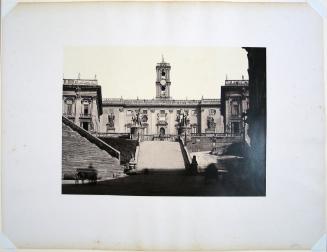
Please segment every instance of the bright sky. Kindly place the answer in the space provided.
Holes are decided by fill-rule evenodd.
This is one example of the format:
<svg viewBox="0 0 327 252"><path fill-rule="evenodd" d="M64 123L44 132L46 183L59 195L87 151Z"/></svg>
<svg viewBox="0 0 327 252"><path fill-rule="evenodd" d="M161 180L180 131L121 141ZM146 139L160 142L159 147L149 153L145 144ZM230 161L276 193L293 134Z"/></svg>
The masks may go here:
<svg viewBox="0 0 327 252"><path fill-rule="evenodd" d="M150 99L155 97L156 64L160 62L162 53L166 62L170 63L171 67L171 96L175 99L201 99L202 95L205 98L220 98L220 86L223 85L227 75L228 79L241 79L243 74L245 79L249 79L247 71L248 63L245 49L240 48L216 47L66 47L64 53L64 78L77 78L79 72L82 79L93 79L96 74L99 83L102 87L102 94L103 98L131 98Z"/></svg>

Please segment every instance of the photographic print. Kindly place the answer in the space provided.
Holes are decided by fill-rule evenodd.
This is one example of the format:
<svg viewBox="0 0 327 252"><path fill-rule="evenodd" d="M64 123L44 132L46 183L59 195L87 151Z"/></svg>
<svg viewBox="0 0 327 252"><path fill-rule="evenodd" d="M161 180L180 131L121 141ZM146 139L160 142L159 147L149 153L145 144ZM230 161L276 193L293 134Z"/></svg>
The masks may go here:
<svg viewBox="0 0 327 252"><path fill-rule="evenodd" d="M126 195L153 196L266 196L266 48L246 47L239 48L219 47L66 47L64 51L64 62L62 104L62 194Z"/></svg>

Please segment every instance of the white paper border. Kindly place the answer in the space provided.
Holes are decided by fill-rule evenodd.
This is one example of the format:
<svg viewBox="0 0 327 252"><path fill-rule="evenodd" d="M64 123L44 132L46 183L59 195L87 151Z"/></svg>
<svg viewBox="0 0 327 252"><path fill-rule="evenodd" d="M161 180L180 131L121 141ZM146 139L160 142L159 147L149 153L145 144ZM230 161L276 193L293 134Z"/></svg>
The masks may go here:
<svg viewBox="0 0 327 252"><path fill-rule="evenodd" d="M326 19L327 10L326 5L327 1L319 0L307 0L309 1L303 0L304 1L297 0L291 1L293 0L283 0L277 1L273 0L247 1L234 1L226 0L222 2L263 2L267 3L268 2L279 3L283 2L284 3L301 3L306 2L316 11L317 11L324 21L323 31L324 37L324 69L325 87L327 83L327 69L326 65L327 59L327 17ZM2 18L8 13L16 6L18 2L34 2L32 3L39 2L87 2L91 0L59 0L61 1L45 0L41 1L25 0L15 1L17 0L6 0L1 2L2 8L2 12L1 16ZM53 250L48 249L46 250L42 249L42 251L100 251L104 251L102 250ZM17 251L26 251L24 252L41 251L37 249L17 249ZM294 252L299 250L278 250L281 251L290 251ZM327 231L327 218L325 218L326 228ZM325 89L325 97L327 97L327 89ZM326 180L326 192L327 190L327 178ZM327 112L325 109L326 117L327 119ZM326 202L326 211L327 209L327 200ZM308 250L300 250L303 251L310 251ZM327 141L325 141L326 145L327 147ZM7 247L8 250L12 248ZM261 249L256 251L262 251ZM266 251L271 251L269 250L263 250ZM221 2L220 0L216 2ZM326 98L324 102L326 103ZM100 0L105 1L107 0ZM327 161L327 156L326 159ZM327 211L326 214L327 216Z"/></svg>

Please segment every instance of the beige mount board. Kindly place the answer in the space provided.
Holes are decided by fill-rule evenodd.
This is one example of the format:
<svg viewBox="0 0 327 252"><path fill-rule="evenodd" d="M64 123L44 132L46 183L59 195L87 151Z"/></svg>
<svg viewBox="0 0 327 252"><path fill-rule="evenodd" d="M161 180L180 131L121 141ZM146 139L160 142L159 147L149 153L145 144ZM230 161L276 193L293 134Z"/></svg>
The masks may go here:
<svg viewBox="0 0 327 252"><path fill-rule="evenodd" d="M298 5L302 6L302 5L307 3L307 1L278 1L279 3L282 2L285 4L279 4L281 9L282 8L286 8L290 6L289 2L290 3L294 3L292 5ZM128 206L127 202L122 202L128 200L127 196L122 200L117 199L119 198L111 197L109 201L113 204L116 200L120 206ZM30 249L24 249L24 246L21 247L21 249L17 249L17 251L41 251L39 250L33 249L33 243L29 244L25 242L26 246ZM135 246L135 249L152 249L156 247L149 247L145 246L142 243L142 236L137 238L140 239L136 242L141 242L141 244L138 245L140 246ZM156 203L163 207L165 206L163 202L164 199L160 198L157 199L151 202L152 204L156 204ZM108 242L104 247L97 245L97 243L92 243L90 247L92 247L96 249L99 248L106 248L106 246L112 248L110 249L115 249L115 247L108 246ZM95 198L86 198L92 202L96 202L98 200L99 200L103 203L106 199L105 198L99 199L99 197L95 196ZM198 246L196 246L192 249L198 250L205 249L209 249L203 244L198 244ZM214 206L214 202L210 201L200 201L201 204L208 204L208 208ZM274 3L277 1L236 1L239 2L268 2L273 3L274 6L278 5L278 3ZM37 2L63 2L92 2L90 1L38 1ZM326 40L326 15L324 18L324 37ZM54 92L53 96L59 95L61 95L57 93L61 90L57 88L58 89L52 89L53 93ZM137 201L142 201L142 199L137 199L136 201L135 197L134 199L130 199L132 202L132 204L137 204L138 202ZM293 248L292 246L288 247L294 251L297 251L293 249L297 249L299 245L297 244L293 244ZM184 206L192 206L192 202L188 201L184 201L185 205ZM310 251L310 246L307 244L306 250L303 250L303 247L300 247L301 251ZM181 207L182 207L182 205L174 200L170 200L170 203L174 203ZM26 0L24 1L18 1L18 3L24 3L29 2L29 3L33 2L34 5L35 1L30 1ZM5 113L6 113L7 105L6 101L4 101L4 106L3 104L4 112ZM123 247L121 243L117 243L117 248L120 249ZM8 44L5 43L3 48L1 49L6 51ZM276 247L271 244L268 248L269 249L276 249ZM9 84L5 82L6 78L2 83L3 86L8 85L10 85ZM322 47L323 43L318 41L318 45L320 45L322 51ZM6 200L7 198L5 195L5 200L2 201L2 204L6 204ZM259 249L265 249L264 245L266 244L262 244ZM69 199L70 198L64 197L63 201L68 201ZM325 60L326 58L326 48L325 46L324 50ZM79 244L75 244L74 248L79 248ZM4 30L2 35L6 36L6 30ZM40 248L39 245L41 243L42 245L42 242L35 243L39 246L36 247ZM319 72L320 71L324 68L319 68L319 69L318 74L323 74ZM323 218L320 220L326 223L326 217L325 220ZM144 202L142 202L143 206L149 206L148 204L144 204ZM142 222L138 225L143 225L147 223ZM103 237L99 240L102 242L106 240L101 240L102 239L106 239ZM11 11L11 12L15 11L16 5ZM154 220L155 216L151 216L149 217L153 219L151 220ZM239 239L237 239L233 241L237 244L238 240ZM250 247L246 247L247 251L252 248ZM139 220L146 221L144 217ZM73 42L77 43L81 41L76 40ZM60 251L58 250L46 250L48 251ZM59 250L62 251L71 251L73 250ZM57 192L58 187L53 190ZM28 202L27 201L25 206L27 207L28 206ZM197 228L194 226L190 226L190 228ZM34 6L30 4L29 8L33 7ZM268 4L266 8L271 8ZM269 221L270 217L267 217L267 221ZM58 229L58 234L60 234L60 229ZM44 233L48 232L46 231L48 230L43 230ZM156 242L150 244L156 245ZM186 250L190 249L190 247L187 247ZM288 15L292 16L292 12ZM269 61L269 53L268 55L268 63ZM83 228L83 226L79 226L79 228ZM6 72L4 72L3 75L6 75ZM53 218L52 221L55 221L55 218ZM57 48L56 48L55 50L61 50ZM326 79L326 72L325 74L325 81ZM315 245L313 241L312 246ZM228 249L225 247L221 249ZM268 106L268 112L270 108ZM59 111L55 111L56 114ZM2 192L3 196L5 192ZM187 208L185 208L185 211L187 211ZM203 222L206 219L202 219ZM295 233L298 230L294 230ZM45 251L44 249L40 249L43 251ZM303 184L306 185L305 181ZM42 39L43 39L41 35L40 37ZM268 86L269 84L269 79L268 81ZM318 239L320 237L317 237L317 241ZM323 39L323 36L320 37ZM133 239L133 236L130 238ZM78 251L79 250L75 250L73 251ZM229 2L233 2L235 1L231 1ZM315 15L313 14L311 13L311 15ZM268 73L269 75L269 71L268 69ZM269 138L268 136L268 140L269 142ZM4 154L2 151L2 155ZM265 232L264 230L261 232ZM114 244L113 242L110 244ZM55 245L56 247L59 245ZM128 249L132 249L134 248L130 248ZM6 57L3 58L7 59ZM3 222L6 221L5 219ZM5 3L6 2L2 3L5 4ZM94 41L91 42L94 43ZM266 47L269 48L269 46ZM2 184L4 184L3 181ZM295 197L297 197L296 194ZM4 216L3 213L2 216ZM278 230L275 231L278 232ZM46 247L46 246L47 245L43 246ZM231 247L233 247L232 244ZM104 2L106 1L101 1ZM142 212L137 212L140 213ZM197 223L200 224L202 223ZM325 231L326 233L326 228ZM243 248L238 248L241 249ZM82 250L85 251L87 250ZM282 251L284 250L279 250Z"/></svg>

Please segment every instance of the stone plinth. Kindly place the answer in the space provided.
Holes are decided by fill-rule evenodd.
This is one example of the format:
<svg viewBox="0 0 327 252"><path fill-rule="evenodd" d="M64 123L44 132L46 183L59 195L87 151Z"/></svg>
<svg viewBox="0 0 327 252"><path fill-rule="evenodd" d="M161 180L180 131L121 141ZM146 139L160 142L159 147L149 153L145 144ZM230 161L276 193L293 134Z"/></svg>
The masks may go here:
<svg viewBox="0 0 327 252"><path fill-rule="evenodd" d="M139 139L140 136L144 135L145 126L144 128L144 126L134 125L135 126L131 126L131 138L135 140Z"/></svg>

